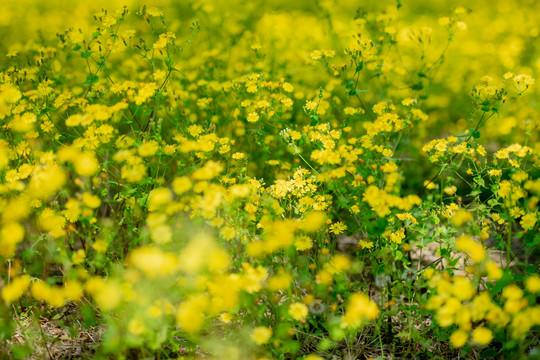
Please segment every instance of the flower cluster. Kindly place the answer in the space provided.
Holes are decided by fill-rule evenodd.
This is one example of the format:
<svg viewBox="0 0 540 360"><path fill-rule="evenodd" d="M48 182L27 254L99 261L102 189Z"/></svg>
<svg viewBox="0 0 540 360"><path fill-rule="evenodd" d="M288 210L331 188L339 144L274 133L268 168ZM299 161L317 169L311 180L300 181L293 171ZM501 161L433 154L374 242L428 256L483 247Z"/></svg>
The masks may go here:
<svg viewBox="0 0 540 360"><path fill-rule="evenodd" d="M537 47L539 12L514 0L497 3L482 0L467 9L442 2L402 1L359 9L347 1L342 4L267 1L250 4L209 0L155 2L136 7L133 1L8 1L0 13L0 194L0 339L0 352L13 359L31 356L66 357L54 352L62 345L91 337L96 343L91 356L129 358L305 359L388 357L430 357L445 349L444 358L524 357L534 353L539 329L538 237L540 188L538 78L540 70ZM43 322L63 335L50 344Z"/></svg>

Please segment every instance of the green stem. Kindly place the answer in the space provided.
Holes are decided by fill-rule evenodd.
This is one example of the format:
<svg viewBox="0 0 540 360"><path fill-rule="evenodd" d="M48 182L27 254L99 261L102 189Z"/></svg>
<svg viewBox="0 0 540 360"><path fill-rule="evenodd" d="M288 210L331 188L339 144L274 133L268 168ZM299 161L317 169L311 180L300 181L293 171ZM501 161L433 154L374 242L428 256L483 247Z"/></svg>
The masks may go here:
<svg viewBox="0 0 540 360"><path fill-rule="evenodd" d="M507 232L508 233L507 240L507 246L506 244L507 250L506 248L507 262L506 267L508 268L510 265L510 260L512 253L511 247L512 239L512 221L510 221L509 224L509 228Z"/></svg>

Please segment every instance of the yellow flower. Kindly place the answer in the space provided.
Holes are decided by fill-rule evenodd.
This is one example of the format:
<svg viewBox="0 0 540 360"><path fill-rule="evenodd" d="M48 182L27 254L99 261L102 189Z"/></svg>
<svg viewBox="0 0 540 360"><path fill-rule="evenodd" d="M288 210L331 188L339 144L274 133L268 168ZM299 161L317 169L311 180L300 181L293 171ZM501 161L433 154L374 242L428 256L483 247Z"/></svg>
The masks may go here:
<svg viewBox="0 0 540 360"><path fill-rule="evenodd" d="M221 164L221 163L210 160L203 167L196 170L192 173L192 178L198 180L209 180L217 176L224 168Z"/></svg>
<svg viewBox="0 0 540 360"><path fill-rule="evenodd" d="M260 326L253 329L253 330L250 336L253 341L258 345L260 345L267 344L271 338L273 333L272 329L271 329L267 327Z"/></svg>
<svg viewBox="0 0 540 360"><path fill-rule="evenodd" d="M520 223L524 229L529 230L533 229L536 224L537 220L537 215L534 213L529 213L523 216L522 217Z"/></svg>
<svg viewBox="0 0 540 360"><path fill-rule="evenodd" d="M387 237L389 238L391 242L399 244L401 244L403 239L405 238L404 228L401 228L401 229L394 232L389 233Z"/></svg>
<svg viewBox="0 0 540 360"><path fill-rule="evenodd" d="M284 290L289 288L292 282L292 276L286 273L282 273L273 276L268 279L268 288L274 291L280 290Z"/></svg>
<svg viewBox="0 0 540 360"><path fill-rule="evenodd" d="M128 324L128 331L133 334L136 335L140 335L144 333L146 329L146 328L143 322L138 318L133 318Z"/></svg>
<svg viewBox="0 0 540 360"><path fill-rule="evenodd" d="M13 222L9 222L2 227L0 233L1 237L0 242L0 254L4 257L8 258L14 255L16 248L17 244L23 240L25 232L24 228L19 223Z"/></svg>
<svg viewBox="0 0 540 360"><path fill-rule="evenodd" d="M417 100L413 98L406 98L402 100L402 105L407 106L411 106L417 103Z"/></svg>
<svg viewBox="0 0 540 360"><path fill-rule="evenodd" d="M472 340L477 344L481 346L483 346L487 345L491 342L492 338L492 331L484 327L476 327L472 332Z"/></svg>
<svg viewBox="0 0 540 360"><path fill-rule="evenodd" d="M456 211L452 217L451 219L454 225L458 226L459 227L468 222L473 220L473 218L472 214L468 211L464 209L459 209L461 210Z"/></svg>
<svg viewBox="0 0 540 360"><path fill-rule="evenodd" d="M33 281L31 289L32 296L36 299L40 301L46 301L49 297L50 292L50 288L49 285L44 282L40 280L36 281Z"/></svg>
<svg viewBox="0 0 540 360"><path fill-rule="evenodd" d="M440 19L439 17L438 23L442 26L447 26L451 25L453 21L448 17L441 17Z"/></svg>
<svg viewBox="0 0 540 360"><path fill-rule="evenodd" d="M448 195L452 195L456 193L457 189L457 187L455 186L449 186L444 188L444 192Z"/></svg>
<svg viewBox="0 0 540 360"><path fill-rule="evenodd" d="M1 292L2 298L6 303L11 303L21 297L28 288L30 284L30 277L27 275L23 275L12 279L11 282L3 287Z"/></svg>
<svg viewBox="0 0 540 360"><path fill-rule="evenodd" d="M457 330L451 335L450 340L450 342L453 347L458 348L464 346L467 341L469 336L467 331L462 330Z"/></svg>
<svg viewBox="0 0 540 360"><path fill-rule="evenodd" d="M196 137L203 132L203 128L199 125L192 125L187 128L188 132L191 136Z"/></svg>
<svg viewBox="0 0 540 360"><path fill-rule="evenodd" d="M259 119L259 115L255 112L251 112L247 117L247 121L253 123L253 122L257 122Z"/></svg>
<svg viewBox="0 0 540 360"><path fill-rule="evenodd" d="M372 241L361 239L358 244L362 249L370 249L374 247L374 243Z"/></svg>
<svg viewBox="0 0 540 360"><path fill-rule="evenodd" d="M428 181L430 180L425 180L424 182L424 186L427 187L425 188L431 190L436 188L436 184L433 182Z"/></svg>
<svg viewBox="0 0 540 360"><path fill-rule="evenodd" d="M103 253L105 253L107 249L108 245L109 244L105 241L101 239L100 240L96 240L92 245L92 247L95 251Z"/></svg>
<svg viewBox="0 0 540 360"><path fill-rule="evenodd" d="M102 18L102 22L103 26L108 28L109 27L116 24L117 23L117 19L114 17L110 15L106 15L106 16Z"/></svg>
<svg viewBox="0 0 540 360"><path fill-rule="evenodd" d="M62 291L63 291L63 295L66 299L71 301L76 302L80 300L83 294L83 290L82 286L79 281L75 280L67 280L64 285Z"/></svg>
<svg viewBox="0 0 540 360"><path fill-rule="evenodd" d="M221 313L219 319L220 317L220 321L226 324L230 323L232 319L232 316L228 313Z"/></svg>
<svg viewBox="0 0 540 360"><path fill-rule="evenodd" d="M456 244L456 248L457 250L466 252L471 258L475 262L480 262L484 260L486 255L484 247L479 243L474 240L468 236L462 235L457 239Z"/></svg>
<svg viewBox="0 0 540 360"><path fill-rule="evenodd" d="M324 360L324 358L311 354L309 355L308 355L303 359L306 360Z"/></svg>
<svg viewBox="0 0 540 360"><path fill-rule="evenodd" d="M139 146L138 150L138 154L142 157L146 157L151 156L155 154L159 147L159 145L155 140L151 140L147 142L145 142Z"/></svg>
<svg viewBox="0 0 540 360"><path fill-rule="evenodd" d="M82 194L82 200L84 204L85 205L90 208L94 209L99 207L101 203L101 201L99 197L90 193L86 192Z"/></svg>
<svg viewBox="0 0 540 360"><path fill-rule="evenodd" d="M66 173L57 165L50 165L36 169L33 174L28 187L30 194L38 199L44 200L55 194L65 183L67 179ZM86 166L81 166L81 169L86 169ZM77 169L77 162L75 165Z"/></svg>
<svg viewBox="0 0 540 360"><path fill-rule="evenodd" d="M288 311L289 315L294 319L299 321L303 320L307 317L308 313L308 308L305 304L298 302L291 304Z"/></svg>
<svg viewBox="0 0 540 360"><path fill-rule="evenodd" d="M316 276L316 283L325 285L329 285L333 280L332 274L328 271L329 270L324 269L318 272Z"/></svg>
<svg viewBox="0 0 540 360"><path fill-rule="evenodd" d="M98 277L94 277L87 281L86 286L86 291L91 294L99 307L104 311L108 311L112 310L118 306L122 300L123 293L121 287L116 281L112 280L105 280Z"/></svg>
<svg viewBox="0 0 540 360"><path fill-rule="evenodd" d="M313 244L312 245L312 240L310 237L306 236L299 236L301 237L297 237L294 242L295 248L299 251L303 251L312 248Z"/></svg>
<svg viewBox="0 0 540 360"><path fill-rule="evenodd" d="M149 211L155 211L163 207L171 202L173 194L168 188L156 188L151 191L148 197L148 207Z"/></svg>
<svg viewBox="0 0 540 360"><path fill-rule="evenodd" d="M503 275L502 271L493 261L489 261L486 265L486 270L488 275L488 279L491 280L496 280L500 279Z"/></svg>
<svg viewBox="0 0 540 360"><path fill-rule="evenodd" d="M128 258L128 264L133 268L135 268L141 271L150 278L162 277L173 273L178 267L178 258L174 254L162 251L158 248L149 246L143 246L132 251Z"/></svg>
<svg viewBox="0 0 540 360"><path fill-rule="evenodd" d="M334 234L338 235L342 233L347 230L347 226L342 222L336 222L330 226L330 232L332 232Z"/></svg>
<svg viewBox="0 0 540 360"><path fill-rule="evenodd" d="M506 299L515 300L521 299L523 295L523 291L516 285L515 284L512 284L508 285L504 288L502 293L502 297Z"/></svg>
<svg viewBox="0 0 540 360"><path fill-rule="evenodd" d="M155 7L150 7L152 8L148 8L146 11L148 15L155 17L163 16L164 14L164 12L162 10Z"/></svg>
<svg viewBox="0 0 540 360"><path fill-rule="evenodd" d="M179 326L184 330L189 333L195 333L199 331L202 327L204 323L205 317L205 312L208 306L209 301L208 298L202 295L197 295L189 298L181 304L178 308L176 316L176 321Z"/></svg>
<svg viewBox="0 0 540 360"><path fill-rule="evenodd" d="M314 232L320 229L325 223L326 217L325 213L324 213L320 211L316 211L308 214L307 214L301 223L300 226L301 229L307 232Z"/></svg>
<svg viewBox="0 0 540 360"><path fill-rule="evenodd" d="M191 181L188 177L184 176L183 177L179 177L174 179L172 184L173 190L176 194L181 194L191 189L192 185Z"/></svg>
<svg viewBox="0 0 540 360"><path fill-rule="evenodd" d="M241 152L237 152L233 154L232 155L231 157L235 160L241 160L246 159L246 154Z"/></svg>
<svg viewBox="0 0 540 360"><path fill-rule="evenodd" d="M284 91L289 93L295 90L294 89L294 88L290 83L286 82L282 84L282 87Z"/></svg>
<svg viewBox="0 0 540 360"><path fill-rule="evenodd" d="M66 221L65 217L55 213L51 208L45 208L38 218L38 224L39 228L48 233L52 236L56 238L63 236L65 233L64 229Z"/></svg>
<svg viewBox="0 0 540 360"><path fill-rule="evenodd" d="M362 325L365 320L373 320L377 318L379 314L379 310L377 304L369 299L368 295L357 293L351 295L346 310L345 314L342 319L341 323L341 327L344 328L348 327L353 328L357 328Z"/></svg>
<svg viewBox="0 0 540 360"><path fill-rule="evenodd" d="M453 280L454 280L453 287L453 292L454 296L461 300L467 300L471 299L476 292L476 290L469 279L463 276L455 276Z"/></svg>
<svg viewBox="0 0 540 360"><path fill-rule="evenodd" d="M325 264L325 268L329 273L333 275L348 270L351 264L351 263L350 259L346 256L342 254L335 254L329 263Z"/></svg>
<svg viewBox="0 0 540 360"><path fill-rule="evenodd" d="M540 277L537 275L532 275L527 278L525 282L526 288L530 293L536 294L540 292Z"/></svg>
<svg viewBox="0 0 540 360"><path fill-rule="evenodd" d="M75 264L75 265L83 263L85 258L86 258L86 252L82 249L80 249L73 253L72 258L73 264Z"/></svg>
<svg viewBox="0 0 540 360"><path fill-rule="evenodd" d="M93 153L88 152L84 152L76 156L73 163L76 171L79 175L86 176L92 176L97 172L99 168L99 164Z"/></svg>
<svg viewBox="0 0 540 360"><path fill-rule="evenodd" d="M313 111L317 109L318 104L314 101L307 101L305 107L308 111Z"/></svg>
<svg viewBox="0 0 540 360"><path fill-rule="evenodd" d="M302 134L300 132L293 130L291 132L290 130L289 136L290 136L292 140L299 140L301 138Z"/></svg>
<svg viewBox="0 0 540 360"><path fill-rule="evenodd" d="M315 51L311 52L310 56L313 60L317 60L321 58L322 56L322 55L321 51L317 50L313 50Z"/></svg>
<svg viewBox="0 0 540 360"><path fill-rule="evenodd" d="M160 36L158 41L157 41L153 44L153 48L159 51L161 51L166 47L168 43L168 39L165 37Z"/></svg>

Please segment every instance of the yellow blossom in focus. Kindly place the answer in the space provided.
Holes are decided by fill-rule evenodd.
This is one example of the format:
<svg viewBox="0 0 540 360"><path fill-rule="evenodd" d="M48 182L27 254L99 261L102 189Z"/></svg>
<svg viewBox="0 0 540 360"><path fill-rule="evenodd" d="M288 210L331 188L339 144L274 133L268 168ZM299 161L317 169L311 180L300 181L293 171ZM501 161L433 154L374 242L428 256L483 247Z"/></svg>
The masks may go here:
<svg viewBox="0 0 540 360"><path fill-rule="evenodd" d="M248 114L247 119L247 121L251 123L256 122L259 120L259 115L255 112L251 112L253 113Z"/></svg>
<svg viewBox="0 0 540 360"><path fill-rule="evenodd" d="M336 222L329 227L330 232L337 235L342 233L347 230L347 226L342 222Z"/></svg>

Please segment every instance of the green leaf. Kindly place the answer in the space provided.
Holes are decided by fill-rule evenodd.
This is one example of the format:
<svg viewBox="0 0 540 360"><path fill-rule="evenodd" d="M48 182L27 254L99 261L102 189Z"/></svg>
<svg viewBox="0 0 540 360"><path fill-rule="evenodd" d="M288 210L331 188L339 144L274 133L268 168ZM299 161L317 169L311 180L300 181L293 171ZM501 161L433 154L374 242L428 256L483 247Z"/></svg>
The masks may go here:
<svg viewBox="0 0 540 360"><path fill-rule="evenodd" d="M540 243L540 236L538 235L534 237L532 241L528 241L526 245L527 248L530 249L536 248ZM534 266L533 269L532 267L533 271L534 271Z"/></svg>
<svg viewBox="0 0 540 360"><path fill-rule="evenodd" d="M164 62L168 68L171 68L173 66L173 62L172 58L168 57L164 57Z"/></svg>
<svg viewBox="0 0 540 360"><path fill-rule="evenodd" d="M81 57L85 59L89 58L94 51L85 50L81 52Z"/></svg>
<svg viewBox="0 0 540 360"><path fill-rule="evenodd" d="M44 107L43 111L42 109L38 116L40 116L40 117L46 114L50 111L52 110L56 110L53 108L46 107L45 109Z"/></svg>
<svg viewBox="0 0 540 360"><path fill-rule="evenodd" d="M488 349L484 349L480 354L480 358L483 359L492 358L497 356L498 355L498 351L492 348L486 348Z"/></svg>
<svg viewBox="0 0 540 360"><path fill-rule="evenodd" d="M14 358L17 359L21 359L26 358L30 355L32 354L32 350L29 346L25 345L15 345L11 347L11 350Z"/></svg>
<svg viewBox="0 0 540 360"><path fill-rule="evenodd" d="M370 91L368 90L353 89L351 90L350 90L349 94L350 96L354 96L360 94L360 93Z"/></svg>
<svg viewBox="0 0 540 360"><path fill-rule="evenodd" d="M487 201L488 205L492 206L493 207L499 204L499 202L495 199L491 199Z"/></svg>
<svg viewBox="0 0 540 360"><path fill-rule="evenodd" d="M317 345L319 350L322 351L326 351L335 347L334 343L331 341L327 339L322 339Z"/></svg>
<svg viewBox="0 0 540 360"><path fill-rule="evenodd" d="M82 84L94 84L98 82L99 78L97 75L89 75L86 79Z"/></svg>
<svg viewBox="0 0 540 360"><path fill-rule="evenodd" d="M485 187L485 181L479 176L478 176L474 178L474 181L479 185L482 187Z"/></svg>
<svg viewBox="0 0 540 360"><path fill-rule="evenodd" d="M472 191L471 192L468 196L473 197L475 197L481 194L482 191L477 189Z"/></svg>

